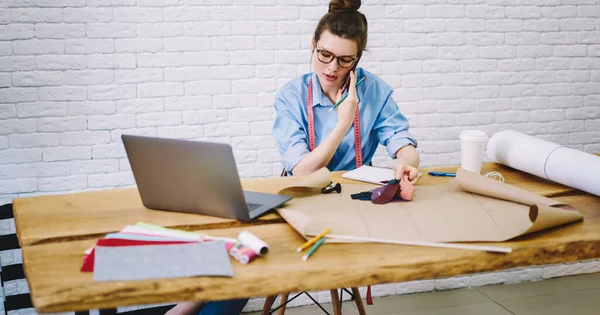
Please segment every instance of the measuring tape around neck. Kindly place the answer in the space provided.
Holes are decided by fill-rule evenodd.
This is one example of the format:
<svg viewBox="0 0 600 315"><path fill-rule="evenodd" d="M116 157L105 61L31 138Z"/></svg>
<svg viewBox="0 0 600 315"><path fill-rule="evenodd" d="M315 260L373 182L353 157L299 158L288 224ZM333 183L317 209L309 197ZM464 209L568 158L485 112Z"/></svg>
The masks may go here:
<svg viewBox="0 0 600 315"><path fill-rule="evenodd" d="M307 110L308 116L308 123L309 141L310 151L313 151L316 147L315 135L314 126L314 114L312 104L313 104L312 95L312 77L309 82L308 89L308 106ZM354 138L355 142L356 162L356 168L362 167L362 152L361 148L360 125L360 121L359 108L357 104L354 119ZM373 304L371 293L371 286L368 286L366 299L369 306Z"/></svg>
<svg viewBox="0 0 600 315"><path fill-rule="evenodd" d="M310 151L312 151L316 148L316 144L314 126L314 114L312 104L313 104L312 93L312 77L309 82L308 89L308 106L307 110L308 116L308 123L309 143ZM354 123L353 121L354 129L355 150L356 154L356 167L358 168L362 166L362 152L361 147L360 124L359 107L357 105L354 117Z"/></svg>

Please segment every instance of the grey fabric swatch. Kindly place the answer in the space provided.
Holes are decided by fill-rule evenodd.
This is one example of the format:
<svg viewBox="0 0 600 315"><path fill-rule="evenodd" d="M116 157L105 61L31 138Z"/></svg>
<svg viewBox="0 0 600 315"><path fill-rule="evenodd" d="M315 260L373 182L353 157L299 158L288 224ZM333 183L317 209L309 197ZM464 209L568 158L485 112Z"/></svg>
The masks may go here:
<svg viewBox="0 0 600 315"><path fill-rule="evenodd" d="M153 245L109 247L98 246L95 250L94 272L93 277L95 281L145 280L152 279L175 278L201 276L219 276L232 277L234 273L229 256L226 250L225 243L220 241L185 244Z"/></svg>

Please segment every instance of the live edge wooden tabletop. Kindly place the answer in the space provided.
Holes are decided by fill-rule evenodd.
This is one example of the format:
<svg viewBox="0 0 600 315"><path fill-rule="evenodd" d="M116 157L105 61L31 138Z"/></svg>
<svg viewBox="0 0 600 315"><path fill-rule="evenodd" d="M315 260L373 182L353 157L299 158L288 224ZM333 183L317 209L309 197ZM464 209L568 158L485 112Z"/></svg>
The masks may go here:
<svg viewBox="0 0 600 315"><path fill-rule="evenodd" d="M574 206L584 214L584 221L536 233L496 245L513 247L511 254L497 254L477 251L378 244L330 244L324 246L305 263L295 250L304 240L275 214L268 215L250 225L244 225L234 221L144 209L135 189L121 189L15 200L15 217L19 236L23 249L23 261L33 303L39 313L57 312L103 308L152 303L211 300L263 296L284 292L307 291L434 278L479 272L500 270L521 266L569 262L600 257L600 198L495 164L486 164L482 172L494 170L501 172L508 183L545 195ZM242 229L248 229L266 241L271 247L270 253L246 266L233 261L235 276L231 278L202 277L164 280L105 282L93 282L91 273L79 273L83 252L106 233L113 232L138 221L191 230L205 230L212 235L235 237ZM296 180L291 178L250 179L243 181L244 189L273 192L285 181ZM424 174L418 185L435 185L452 179L427 176L428 169L422 169ZM342 182L341 173L335 173L333 181ZM435 170L452 171L457 168L435 168Z"/></svg>
<svg viewBox="0 0 600 315"><path fill-rule="evenodd" d="M103 237L106 233L118 231L127 225L143 222L187 230L201 230L237 227L249 225L233 220L199 215L153 210L149 210L142 205L137 189L133 188L111 189L69 194L34 197L14 200L16 228L21 246ZM505 177L507 183L547 196L553 196L572 193L576 190L494 163L486 163L481 172L498 171ZM283 184L298 179L293 177L250 178L242 180L243 188L247 190L276 193ZM422 169L423 176L418 180L417 185L435 185L450 181L452 177L434 177L427 174L430 170L455 172L457 166ZM280 216L273 213L261 217L250 225L284 223ZM342 172L333 172L332 181L344 183L352 182L341 177Z"/></svg>

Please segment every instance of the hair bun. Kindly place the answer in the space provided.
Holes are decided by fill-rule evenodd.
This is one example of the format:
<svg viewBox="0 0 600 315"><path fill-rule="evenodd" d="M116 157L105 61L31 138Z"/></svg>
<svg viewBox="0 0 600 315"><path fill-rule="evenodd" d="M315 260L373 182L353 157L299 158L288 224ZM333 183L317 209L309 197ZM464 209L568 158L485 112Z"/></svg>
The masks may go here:
<svg viewBox="0 0 600 315"><path fill-rule="evenodd" d="M329 12L335 12L354 11L358 11L361 5L361 1L359 0L331 0L329 6Z"/></svg>

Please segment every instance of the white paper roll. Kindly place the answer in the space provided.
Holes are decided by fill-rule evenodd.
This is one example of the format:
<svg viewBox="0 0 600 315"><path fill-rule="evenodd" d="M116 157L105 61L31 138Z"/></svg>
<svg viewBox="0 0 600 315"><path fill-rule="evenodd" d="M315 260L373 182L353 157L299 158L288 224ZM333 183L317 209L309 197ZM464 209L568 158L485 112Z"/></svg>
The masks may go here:
<svg viewBox="0 0 600 315"><path fill-rule="evenodd" d="M600 196L600 157L574 149L565 147L559 147L550 155L546 164L546 173L548 179L562 184L567 186L576 188L594 195Z"/></svg>
<svg viewBox="0 0 600 315"><path fill-rule="evenodd" d="M247 231L244 231L239 234L238 238L241 243L251 249L255 253L260 256L263 256L267 254L269 250L268 244L263 241L255 235Z"/></svg>
<svg viewBox="0 0 600 315"><path fill-rule="evenodd" d="M558 183L600 196L600 157L581 151L559 145L548 141L511 130L505 130L492 135L487 147L487 155L493 161Z"/></svg>
<svg viewBox="0 0 600 315"><path fill-rule="evenodd" d="M544 167L547 158L551 152L561 146L532 136L509 130L496 132L489 140L487 148L487 155L492 161L509 166L522 171L533 174L540 177L546 178Z"/></svg>

